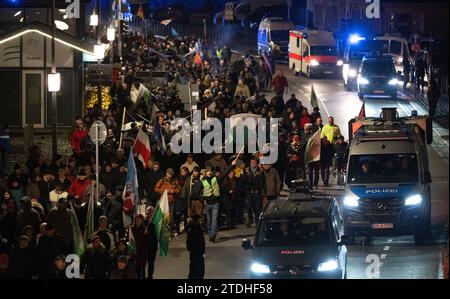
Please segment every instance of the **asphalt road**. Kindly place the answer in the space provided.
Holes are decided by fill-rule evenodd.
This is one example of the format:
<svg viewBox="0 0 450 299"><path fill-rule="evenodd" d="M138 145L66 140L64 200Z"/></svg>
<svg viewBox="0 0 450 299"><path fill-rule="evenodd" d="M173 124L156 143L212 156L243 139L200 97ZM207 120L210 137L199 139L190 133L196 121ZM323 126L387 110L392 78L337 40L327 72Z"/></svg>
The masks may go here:
<svg viewBox="0 0 450 299"><path fill-rule="evenodd" d="M449 200L448 185L448 162L439 155L432 144L428 149L432 179L432 214L433 240L423 246L415 246L413 236L374 238L371 245L361 245L349 246L348 261L348 278L353 279L379 278L384 279L414 279L418 278L427 279L443 278L442 265L442 256L444 245L448 238L448 233L445 228L448 223ZM303 104L311 110L309 102L311 84L313 84L319 101L319 107L323 117L332 115L344 136L348 139L347 124L350 119L358 115L362 105L356 93L344 91L342 80L324 79L309 80L303 77L295 77L286 65L278 65L276 70L283 70L289 82L289 89L286 95L294 93ZM207 243L206 270L205 278L216 279L248 278L251 253L240 248L242 238L253 238L254 228L247 228L241 225L237 230L219 232L219 238L217 244ZM187 278L189 267L188 253L185 248L185 233L171 241L169 252L169 257L158 257L155 270L155 278ZM412 110L416 110L419 115L427 113L424 107L417 101L399 92L399 99L395 101L378 99L366 100L366 116L378 116L382 107L397 107L401 117L410 115Z"/></svg>

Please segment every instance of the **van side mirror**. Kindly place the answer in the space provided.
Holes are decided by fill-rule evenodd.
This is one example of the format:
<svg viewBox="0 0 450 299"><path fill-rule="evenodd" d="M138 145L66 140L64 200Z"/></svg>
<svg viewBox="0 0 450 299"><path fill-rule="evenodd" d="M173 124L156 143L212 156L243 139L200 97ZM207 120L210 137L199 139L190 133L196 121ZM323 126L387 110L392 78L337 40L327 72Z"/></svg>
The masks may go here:
<svg viewBox="0 0 450 299"><path fill-rule="evenodd" d="M432 181L431 175L429 171L425 171L424 174L424 176L423 180L425 184L429 184L433 182Z"/></svg>
<svg viewBox="0 0 450 299"><path fill-rule="evenodd" d="M253 249L253 247L250 240L248 239L243 239L242 241L242 245L241 245L244 250L248 250Z"/></svg>

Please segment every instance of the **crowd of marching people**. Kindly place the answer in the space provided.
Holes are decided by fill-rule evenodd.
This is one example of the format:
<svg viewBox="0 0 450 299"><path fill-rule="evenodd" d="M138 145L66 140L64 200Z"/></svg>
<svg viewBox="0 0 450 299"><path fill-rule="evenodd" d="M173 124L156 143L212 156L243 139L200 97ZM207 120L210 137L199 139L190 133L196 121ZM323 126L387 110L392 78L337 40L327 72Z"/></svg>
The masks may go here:
<svg viewBox="0 0 450 299"><path fill-rule="evenodd" d="M310 112L293 94L287 99L283 98L287 91L288 83L282 72L275 72L274 64L265 56L257 59L248 54L233 60L231 49L226 45L209 50L194 38L158 38L130 33L124 36L122 67L110 90L113 101L106 111L94 105L83 117L76 120L68 141L73 151L71 157L57 156L49 160L37 145L31 146L25 165L15 164L11 173L7 173L7 156L11 148L8 137L1 139L2 167L7 183L0 188L0 278L66 278L66 256L75 252L81 256L81 272L85 278L152 278L156 255L159 249L159 231L152 220L163 195L167 195L170 214L170 238L187 232L186 246L191 260L189 278L204 278L205 233L212 244L220 238L219 229L234 229L239 223L250 227L255 224L265 204L279 196L284 185L291 186L293 179L309 179L310 188L318 188L320 175L324 186L330 185L330 170L335 156L343 162L347 145L332 117L324 121L317 106ZM197 109L206 110L205 118L214 117L223 120L237 114L250 113L269 119L275 117L279 118L278 159L274 165L262 164L260 153L214 154L192 154L176 153L171 150L171 139L175 133L169 122L177 117L188 117L191 113L185 110L179 94L179 85L188 82L198 85L200 95ZM96 181L95 147L89 136L88 129L96 119L103 121L107 127L106 141L100 146L99 165L99 181ZM126 200L130 167L129 159L133 159L137 180L135 197L139 202L129 212ZM167 82L163 85L145 83L135 74L149 70L164 70L167 74ZM308 142L319 131L321 153L320 160L305 161ZM150 147L148 155L138 155L133 147L142 132L148 137ZM123 225L128 213L132 219L130 226ZM0 135L8 136L8 129L5 125ZM123 129L124 121L132 123L128 130ZM80 235L87 245L80 249ZM99 189L98 201L93 200L95 193ZM265 93L275 94L267 100ZM120 61L116 54L114 62Z"/></svg>

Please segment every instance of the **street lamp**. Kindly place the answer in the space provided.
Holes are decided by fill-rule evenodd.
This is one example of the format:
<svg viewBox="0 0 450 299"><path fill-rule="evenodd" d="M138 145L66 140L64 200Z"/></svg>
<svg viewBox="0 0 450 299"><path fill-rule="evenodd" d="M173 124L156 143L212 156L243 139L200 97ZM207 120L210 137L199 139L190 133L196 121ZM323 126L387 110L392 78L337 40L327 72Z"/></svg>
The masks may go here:
<svg viewBox="0 0 450 299"><path fill-rule="evenodd" d="M54 93L59 91L60 89L60 84L61 82L60 77L60 73L49 73L48 76L48 91Z"/></svg>
<svg viewBox="0 0 450 299"><path fill-rule="evenodd" d="M95 10L92 15L90 17L90 21L89 25L94 27L98 26L98 20L99 22L98 15L95 14Z"/></svg>
<svg viewBox="0 0 450 299"><path fill-rule="evenodd" d="M105 55L105 45L101 43L99 44L94 45L94 54L96 58L99 62L104 59Z"/></svg>

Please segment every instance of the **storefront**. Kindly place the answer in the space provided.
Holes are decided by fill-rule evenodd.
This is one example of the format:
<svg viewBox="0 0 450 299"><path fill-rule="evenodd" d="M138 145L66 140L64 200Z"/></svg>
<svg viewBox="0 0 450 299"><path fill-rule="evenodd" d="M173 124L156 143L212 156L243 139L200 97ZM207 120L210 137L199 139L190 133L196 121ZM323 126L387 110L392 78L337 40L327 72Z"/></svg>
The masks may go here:
<svg viewBox="0 0 450 299"><path fill-rule="evenodd" d="M31 122L35 128L42 128L51 127L52 116L51 111L51 95L47 90L47 75L51 70L51 46L52 28L42 23L35 22L26 25L0 36L0 124L7 124L12 127L23 127ZM75 117L81 115L82 99L82 54L93 56L93 44L79 41L74 37L56 29L55 39L56 43L56 64L57 70L61 75L61 88L57 95L57 122L59 127L67 127L71 126Z"/></svg>

